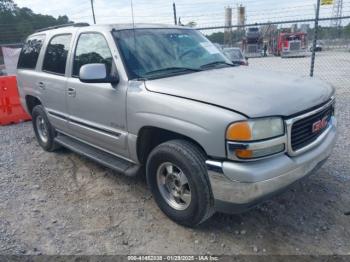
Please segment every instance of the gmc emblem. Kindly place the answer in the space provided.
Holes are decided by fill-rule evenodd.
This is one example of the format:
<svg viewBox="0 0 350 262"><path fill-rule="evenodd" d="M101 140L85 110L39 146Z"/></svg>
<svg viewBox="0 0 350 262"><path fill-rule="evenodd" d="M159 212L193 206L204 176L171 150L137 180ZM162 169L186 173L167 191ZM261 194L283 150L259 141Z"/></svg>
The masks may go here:
<svg viewBox="0 0 350 262"><path fill-rule="evenodd" d="M328 116L324 117L323 119L316 122L312 125L312 133L315 133L320 131L326 128L328 124Z"/></svg>

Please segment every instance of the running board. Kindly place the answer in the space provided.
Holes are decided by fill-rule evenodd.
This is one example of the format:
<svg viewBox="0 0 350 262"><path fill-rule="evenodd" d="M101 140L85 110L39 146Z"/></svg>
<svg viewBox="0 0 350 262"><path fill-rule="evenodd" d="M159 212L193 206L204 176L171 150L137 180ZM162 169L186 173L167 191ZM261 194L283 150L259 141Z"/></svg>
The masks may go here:
<svg viewBox="0 0 350 262"><path fill-rule="evenodd" d="M91 159L101 164L102 165L112 169L120 173L122 173L128 176L136 176L141 167L128 161L96 148L86 144L68 136L61 134L57 134L59 135L55 138L55 142L56 142L64 147L69 149L74 152Z"/></svg>

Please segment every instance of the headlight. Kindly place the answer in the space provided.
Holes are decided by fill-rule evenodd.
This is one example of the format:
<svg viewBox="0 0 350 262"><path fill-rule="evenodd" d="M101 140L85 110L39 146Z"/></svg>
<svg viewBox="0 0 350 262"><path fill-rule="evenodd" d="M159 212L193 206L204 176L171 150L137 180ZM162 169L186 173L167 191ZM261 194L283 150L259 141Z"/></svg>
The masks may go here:
<svg viewBox="0 0 350 262"><path fill-rule="evenodd" d="M283 135L285 131L284 126L283 120L280 118L263 118L265 119L260 119L237 122L230 125L227 130L226 135L226 139L232 141L251 141L262 140L270 138L277 137Z"/></svg>
<svg viewBox="0 0 350 262"><path fill-rule="evenodd" d="M237 160L245 160L261 158L279 153L285 151L286 145L285 127L282 119L277 117L270 117L272 118L267 118L243 121L234 123L229 126L226 133L228 156L230 159Z"/></svg>

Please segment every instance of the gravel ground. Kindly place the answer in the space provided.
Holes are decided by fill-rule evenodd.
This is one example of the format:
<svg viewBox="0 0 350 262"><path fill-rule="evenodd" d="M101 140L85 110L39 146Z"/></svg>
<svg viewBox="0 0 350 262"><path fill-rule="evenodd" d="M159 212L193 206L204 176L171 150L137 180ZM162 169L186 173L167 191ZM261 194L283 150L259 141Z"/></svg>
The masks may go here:
<svg viewBox="0 0 350 262"><path fill-rule="evenodd" d="M143 178L127 178L67 150L62 150L55 153L46 153L38 146L30 123L0 127L0 254L109 254L272 254L276 255L305 254L350 254L350 165L349 156L350 92L343 92L348 86L338 85L337 110L339 125L339 138L333 154L329 160L317 173L298 183L282 194L246 213L239 215L216 214L206 223L195 229L184 228L170 221L156 206Z"/></svg>

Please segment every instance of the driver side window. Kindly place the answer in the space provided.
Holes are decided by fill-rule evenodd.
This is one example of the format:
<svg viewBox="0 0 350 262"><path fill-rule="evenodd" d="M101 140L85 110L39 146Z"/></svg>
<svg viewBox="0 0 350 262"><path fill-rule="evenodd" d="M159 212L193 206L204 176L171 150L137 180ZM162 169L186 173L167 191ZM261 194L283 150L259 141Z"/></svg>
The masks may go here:
<svg viewBox="0 0 350 262"><path fill-rule="evenodd" d="M112 67L113 61L112 55L110 49L104 36L98 33L84 33L79 36L74 57L73 67L73 71L72 76L75 77L79 76L80 69L83 65L95 63L102 63L106 65L107 70L108 74L111 74Z"/></svg>

